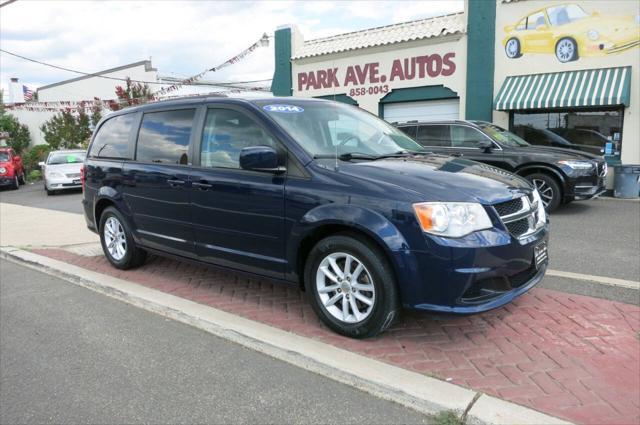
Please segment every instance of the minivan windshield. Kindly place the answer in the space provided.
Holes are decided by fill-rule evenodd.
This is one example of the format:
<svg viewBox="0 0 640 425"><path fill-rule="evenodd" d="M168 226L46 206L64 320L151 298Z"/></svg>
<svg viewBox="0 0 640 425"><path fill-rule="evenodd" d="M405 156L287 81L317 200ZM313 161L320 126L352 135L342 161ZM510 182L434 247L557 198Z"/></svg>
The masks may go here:
<svg viewBox="0 0 640 425"><path fill-rule="evenodd" d="M47 165L71 164L74 163L81 163L84 161L86 154L83 152L69 152L67 153L56 153L51 155L48 160Z"/></svg>
<svg viewBox="0 0 640 425"><path fill-rule="evenodd" d="M496 125L490 123L480 122L476 122L481 131L495 141L505 146L510 147L527 147L531 145L521 138L515 134L508 131Z"/></svg>
<svg viewBox="0 0 640 425"><path fill-rule="evenodd" d="M326 158L338 156L347 156L376 157L396 154L425 152L423 147L403 133L386 122L356 107L335 102L284 102L283 101L257 101L256 104L275 121L311 155L317 158Z"/></svg>

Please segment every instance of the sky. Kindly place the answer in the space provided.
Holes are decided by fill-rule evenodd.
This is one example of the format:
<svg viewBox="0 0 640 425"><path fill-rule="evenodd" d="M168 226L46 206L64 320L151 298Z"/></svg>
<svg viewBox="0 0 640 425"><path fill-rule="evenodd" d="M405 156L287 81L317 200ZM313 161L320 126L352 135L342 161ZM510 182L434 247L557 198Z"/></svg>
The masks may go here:
<svg viewBox="0 0 640 425"><path fill-rule="evenodd" d="M265 33L271 35L280 25L295 24L307 40L363 29L456 12L463 10L463 0L381 1L122 1L93 1L19 0L0 9L0 47L26 57L85 72L94 72L150 58L161 76L187 77L220 64L250 46ZM0 78L2 89L7 93L9 77L18 77L22 83L32 88L72 78L79 75L31 63L0 52ZM206 80L227 82L270 79L274 69L273 46L272 42L269 47L260 49L242 61L219 72L206 74Z"/></svg>

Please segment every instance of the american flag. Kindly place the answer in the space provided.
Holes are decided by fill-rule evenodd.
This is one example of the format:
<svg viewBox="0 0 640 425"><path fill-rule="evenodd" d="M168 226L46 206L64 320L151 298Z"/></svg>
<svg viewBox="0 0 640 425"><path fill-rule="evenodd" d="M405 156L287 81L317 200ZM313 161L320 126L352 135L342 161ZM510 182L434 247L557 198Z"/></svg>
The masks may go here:
<svg viewBox="0 0 640 425"><path fill-rule="evenodd" d="M23 96L25 101L31 101L33 98L33 91L26 86L23 85Z"/></svg>

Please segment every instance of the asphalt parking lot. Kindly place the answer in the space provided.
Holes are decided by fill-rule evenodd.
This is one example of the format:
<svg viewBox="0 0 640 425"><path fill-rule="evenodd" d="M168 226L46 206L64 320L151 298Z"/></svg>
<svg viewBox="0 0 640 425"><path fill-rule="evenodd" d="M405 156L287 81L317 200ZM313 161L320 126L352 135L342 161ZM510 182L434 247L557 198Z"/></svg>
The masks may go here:
<svg viewBox="0 0 640 425"><path fill-rule="evenodd" d="M601 198L587 201L575 202L560 208L551 215L550 258L550 269L575 273L634 281L640 281L640 261L637 256L640 251L640 202L607 198ZM0 202L82 214L81 198L82 194L78 191L65 191L52 196L47 196L40 182L23 186L17 191L6 190L0 191ZM586 280L551 276L547 276L540 286L563 291L635 304L640 303L640 296L637 290L607 285Z"/></svg>

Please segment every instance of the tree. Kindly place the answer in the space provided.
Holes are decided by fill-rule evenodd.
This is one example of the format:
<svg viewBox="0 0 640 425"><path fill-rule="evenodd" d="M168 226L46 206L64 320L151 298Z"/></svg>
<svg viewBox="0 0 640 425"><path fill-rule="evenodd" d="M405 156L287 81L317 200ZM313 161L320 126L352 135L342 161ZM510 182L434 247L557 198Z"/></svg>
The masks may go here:
<svg viewBox="0 0 640 425"><path fill-rule="evenodd" d="M132 82L128 76L126 79L126 87L116 86L115 93L118 100L117 102L111 102L110 108L115 111L123 108L127 106L142 104L146 103L153 98L153 94L147 84L145 83Z"/></svg>
<svg viewBox="0 0 640 425"><path fill-rule="evenodd" d="M77 148L87 144L92 134L91 125L95 113L90 117L81 106L77 112L69 109L60 112L44 123L40 128L44 135L45 140L50 146L52 150Z"/></svg>
<svg viewBox="0 0 640 425"><path fill-rule="evenodd" d="M0 107L0 131L9 133L9 137L7 141L7 145L13 148L17 154L21 154L25 148L29 147L30 141L30 133L28 127L25 125L20 123L17 118L5 111L4 107Z"/></svg>

